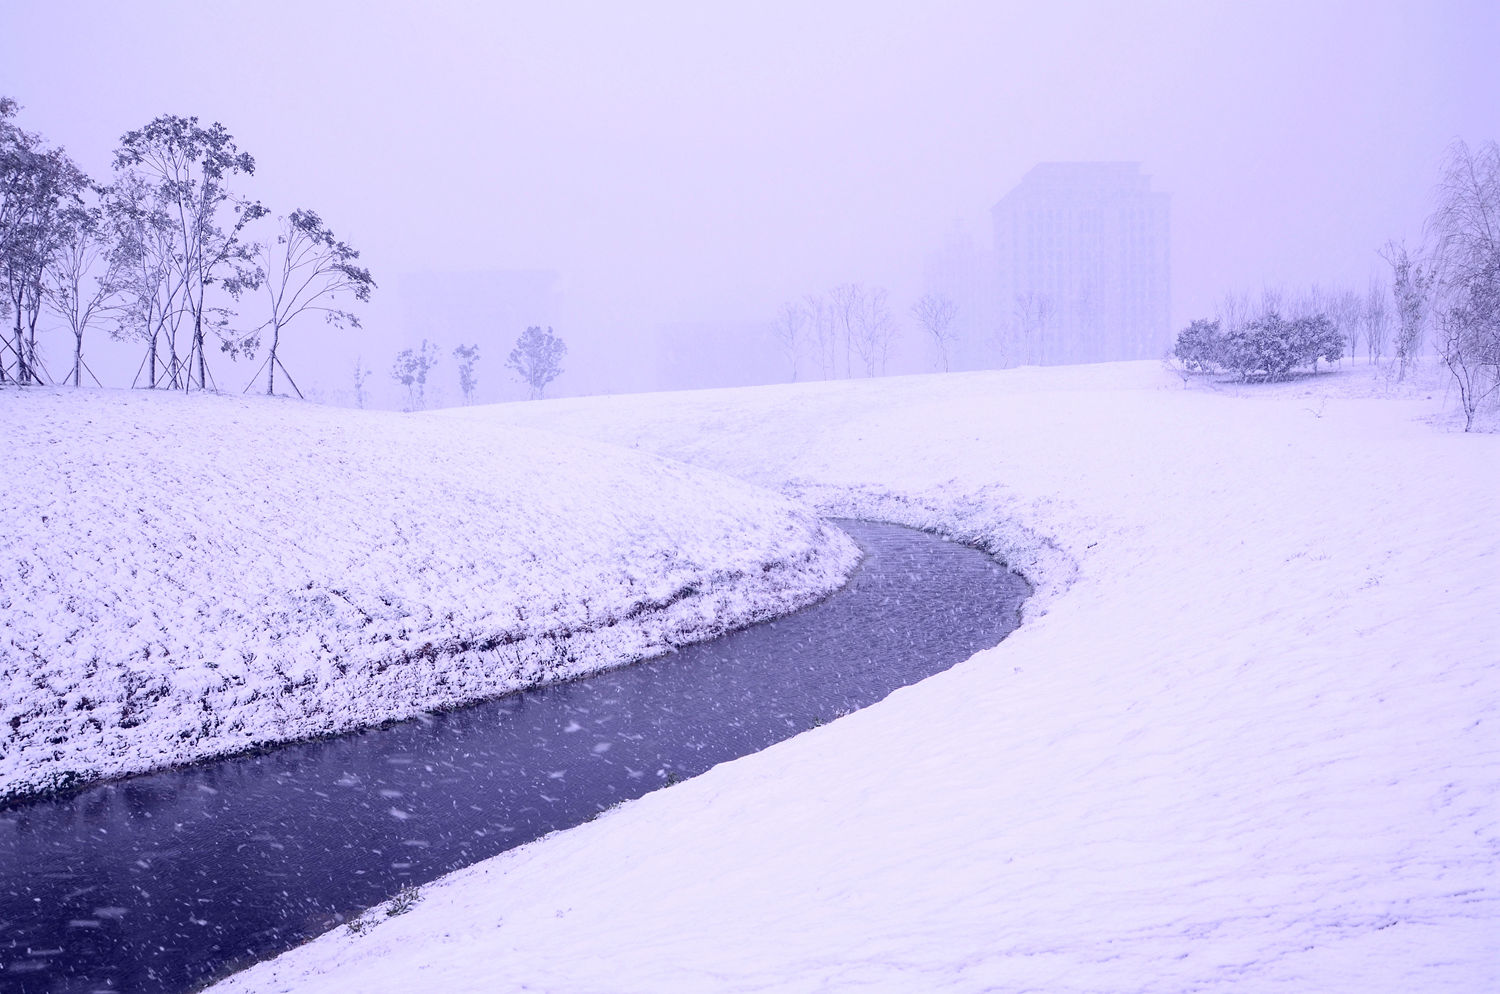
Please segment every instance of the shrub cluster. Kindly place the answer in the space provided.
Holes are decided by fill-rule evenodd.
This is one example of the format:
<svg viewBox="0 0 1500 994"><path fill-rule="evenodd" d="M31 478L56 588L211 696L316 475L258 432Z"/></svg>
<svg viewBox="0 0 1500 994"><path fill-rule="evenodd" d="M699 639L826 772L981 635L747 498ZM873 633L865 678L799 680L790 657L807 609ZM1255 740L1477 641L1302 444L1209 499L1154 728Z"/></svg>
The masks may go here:
<svg viewBox="0 0 1500 994"><path fill-rule="evenodd" d="M1219 320L1195 320L1179 334L1172 353L1189 371L1201 373L1234 373L1246 380L1253 378L1272 380L1285 378L1298 367L1309 367L1316 373L1318 361L1337 362L1344 356L1345 336L1327 315L1321 313L1286 319L1274 310L1268 310L1255 319L1225 331Z"/></svg>

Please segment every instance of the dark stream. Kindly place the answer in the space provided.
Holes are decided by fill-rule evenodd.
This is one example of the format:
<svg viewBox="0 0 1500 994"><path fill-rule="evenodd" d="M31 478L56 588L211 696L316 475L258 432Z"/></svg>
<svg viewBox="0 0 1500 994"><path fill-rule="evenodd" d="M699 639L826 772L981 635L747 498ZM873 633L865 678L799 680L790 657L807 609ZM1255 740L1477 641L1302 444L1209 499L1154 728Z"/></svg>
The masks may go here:
<svg viewBox="0 0 1500 994"><path fill-rule="evenodd" d="M913 530L859 522L839 522L866 550L866 559L847 587L813 608L627 668L389 727L135 778L0 812L0 992L182 992L296 945L400 890L588 819L607 807L770 745L950 667L1010 633L1027 590L1025 583L981 553Z"/></svg>

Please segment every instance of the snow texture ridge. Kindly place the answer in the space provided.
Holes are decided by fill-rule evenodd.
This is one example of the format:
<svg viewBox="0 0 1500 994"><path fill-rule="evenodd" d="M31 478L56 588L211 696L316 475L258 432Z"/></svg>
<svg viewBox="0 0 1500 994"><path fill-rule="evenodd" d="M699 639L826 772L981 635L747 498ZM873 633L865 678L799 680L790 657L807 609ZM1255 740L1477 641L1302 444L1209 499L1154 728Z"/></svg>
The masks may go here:
<svg viewBox="0 0 1500 994"><path fill-rule="evenodd" d="M847 537L784 498L714 473L604 445L506 426L464 426L429 417L333 410L277 401L99 391L0 391L0 415L9 444L0 449L0 663L0 799L412 716L622 664L811 603L841 583L859 554Z"/></svg>
<svg viewBox="0 0 1500 994"><path fill-rule="evenodd" d="M510 405L448 414L464 426L538 424L660 453L801 493L829 508L860 509L972 536L1018 555L1039 603L1006 642L867 709L444 879L409 913L356 936L344 928L224 982L219 991L351 991L774 992L1474 992L1500 989L1500 484L1500 436L1459 435L1437 404L1442 385L1391 398L1362 366L1265 390L1190 388L1151 362Z"/></svg>

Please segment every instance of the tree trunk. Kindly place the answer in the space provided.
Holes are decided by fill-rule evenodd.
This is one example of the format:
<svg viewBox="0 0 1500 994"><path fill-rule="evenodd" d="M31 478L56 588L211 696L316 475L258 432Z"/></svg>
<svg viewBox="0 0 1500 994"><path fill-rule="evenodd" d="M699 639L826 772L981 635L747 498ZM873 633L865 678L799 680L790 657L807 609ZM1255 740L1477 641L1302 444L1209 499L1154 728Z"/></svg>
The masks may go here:
<svg viewBox="0 0 1500 994"><path fill-rule="evenodd" d="M22 321L21 296L16 296L15 301L15 315L14 340L17 363L16 379L18 384L26 385L29 381L25 350L25 344L24 329Z"/></svg>
<svg viewBox="0 0 1500 994"><path fill-rule="evenodd" d="M277 350L279 343L279 325L273 327L273 338L271 343L268 364L268 383L267 396L274 396L274 375L277 359Z"/></svg>
<svg viewBox="0 0 1500 994"><path fill-rule="evenodd" d="M9 382L11 377L9 371L9 359L6 353L10 347L9 341L0 336L0 383L4 383ZM9 300L9 294L7 294L7 300ZM16 375L19 376L19 368Z"/></svg>
<svg viewBox="0 0 1500 994"><path fill-rule="evenodd" d="M0 364L0 383L9 382L10 378L9 367L9 357L4 353L11 348L9 341L0 342ZM14 351L19 355L19 335L18 335ZM18 365L15 376L18 383L19 381L20 369Z"/></svg>
<svg viewBox="0 0 1500 994"><path fill-rule="evenodd" d="M201 307L195 315L195 326L193 346L197 354L198 378L198 385L200 390L206 389L206 358L203 345L203 332L201 320Z"/></svg>
<svg viewBox="0 0 1500 994"><path fill-rule="evenodd" d="M41 383L41 378L35 369L37 348L36 343L36 327L41 308L39 299L36 306L31 309L31 313L28 323L28 340L26 349L24 349L27 359L26 363L28 376L32 382Z"/></svg>
<svg viewBox="0 0 1500 994"><path fill-rule="evenodd" d="M81 385L81 376L82 358L81 360L83 334L80 330L75 333L75 352L73 370L73 386L76 388Z"/></svg>

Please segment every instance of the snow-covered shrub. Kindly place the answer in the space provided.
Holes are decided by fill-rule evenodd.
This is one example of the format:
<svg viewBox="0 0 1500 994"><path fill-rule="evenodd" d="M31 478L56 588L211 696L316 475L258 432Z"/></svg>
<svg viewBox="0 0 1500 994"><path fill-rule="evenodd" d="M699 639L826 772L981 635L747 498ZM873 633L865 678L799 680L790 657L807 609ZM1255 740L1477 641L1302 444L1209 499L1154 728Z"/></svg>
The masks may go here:
<svg viewBox="0 0 1500 994"><path fill-rule="evenodd" d="M409 885L401 890L389 900L384 909L387 917L393 917L408 913L421 899L420 889L414 885Z"/></svg>
<svg viewBox="0 0 1500 994"><path fill-rule="evenodd" d="M1225 338L1221 361L1226 370L1238 373L1243 379L1259 372L1269 378L1280 378L1297 365L1299 356L1293 340L1291 324L1272 311L1255 320L1231 331Z"/></svg>
<svg viewBox="0 0 1500 994"><path fill-rule="evenodd" d="M1342 359L1345 337L1325 314L1317 314L1286 320L1277 311L1271 310L1224 336L1218 361L1226 371L1238 373L1243 380L1258 376L1270 380L1284 379L1295 368L1307 366L1315 369L1319 359L1332 363Z"/></svg>
<svg viewBox="0 0 1500 994"><path fill-rule="evenodd" d="M1172 353L1188 371L1200 373L1218 372L1220 368L1224 339L1219 320L1196 319L1179 333Z"/></svg>
<svg viewBox="0 0 1500 994"><path fill-rule="evenodd" d="M1347 336L1328 315L1320 313L1299 318L1293 322L1296 336L1304 351L1304 355L1310 358L1312 368L1316 372L1319 359L1330 364L1338 363L1343 357Z"/></svg>

